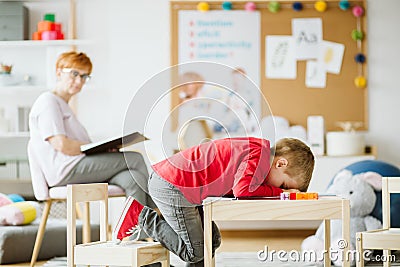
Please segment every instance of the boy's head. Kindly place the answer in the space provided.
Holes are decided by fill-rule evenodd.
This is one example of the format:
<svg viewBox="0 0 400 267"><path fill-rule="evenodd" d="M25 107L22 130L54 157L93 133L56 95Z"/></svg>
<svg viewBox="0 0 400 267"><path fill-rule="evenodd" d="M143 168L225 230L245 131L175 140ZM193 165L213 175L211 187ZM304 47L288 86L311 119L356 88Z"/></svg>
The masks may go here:
<svg viewBox="0 0 400 267"><path fill-rule="evenodd" d="M298 189L301 191L306 191L309 185L314 167L314 156L309 147L300 140L292 138L283 138L276 143L274 160L273 160L270 172L268 176L269 177L268 181L271 185L285 189Z"/></svg>

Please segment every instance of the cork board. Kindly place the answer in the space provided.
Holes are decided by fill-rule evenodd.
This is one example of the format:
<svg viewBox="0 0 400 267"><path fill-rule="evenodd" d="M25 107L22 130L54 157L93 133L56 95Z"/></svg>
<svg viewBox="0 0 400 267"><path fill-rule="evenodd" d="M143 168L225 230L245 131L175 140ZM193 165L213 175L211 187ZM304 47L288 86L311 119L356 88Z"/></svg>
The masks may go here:
<svg viewBox="0 0 400 267"><path fill-rule="evenodd" d="M268 10L268 2L260 1L254 1L261 16L261 33L260 40L261 44L260 85L262 93L267 100L273 115L287 118L291 125L301 125L305 127L308 115L323 115L327 131L338 130L337 121L358 121L363 122L362 130L368 130L368 93L367 88L357 88L354 83L354 79L361 75L367 78L367 68L368 58L367 54L366 17L367 8L365 0L355 1L350 1L351 8L345 11L339 8L339 1L327 1L328 7L325 12L319 12L314 9L314 1L303 1L303 10L299 12L292 10L293 1L281 1L281 10L275 14ZM327 73L326 88L309 88L305 86L306 68L306 61L297 61L297 78L292 80L284 79L270 79L265 76L266 60L265 37L269 35L292 35L292 18L322 18L323 40L340 43L345 46L340 74ZM198 1L170 1L171 25L171 65L178 64L178 14L180 10L196 10ZM358 5L364 7L364 16L357 18L352 14L351 7ZM351 32L355 29L360 29L364 34L363 41L354 41L351 36ZM222 10L222 1L208 1L211 10ZM367 60L364 64L355 63L354 56L361 52L366 56ZM247 2L241 1L232 1L233 9L243 9ZM178 104L177 95L172 95L171 103L173 108ZM263 115L267 114L266 108L262 107Z"/></svg>

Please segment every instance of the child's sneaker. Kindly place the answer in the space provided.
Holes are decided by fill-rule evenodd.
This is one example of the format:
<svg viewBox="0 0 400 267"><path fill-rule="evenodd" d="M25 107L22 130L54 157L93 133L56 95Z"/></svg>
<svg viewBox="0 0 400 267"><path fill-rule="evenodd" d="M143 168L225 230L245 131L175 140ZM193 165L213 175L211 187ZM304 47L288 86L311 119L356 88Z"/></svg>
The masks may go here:
<svg viewBox="0 0 400 267"><path fill-rule="evenodd" d="M117 239L121 241L124 238L130 236L135 237L129 240L137 240L140 235L140 228L138 222L139 215L142 210L144 206L142 205L131 196L129 196L126 201L124 208L116 226L113 235L115 241Z"/></svg>

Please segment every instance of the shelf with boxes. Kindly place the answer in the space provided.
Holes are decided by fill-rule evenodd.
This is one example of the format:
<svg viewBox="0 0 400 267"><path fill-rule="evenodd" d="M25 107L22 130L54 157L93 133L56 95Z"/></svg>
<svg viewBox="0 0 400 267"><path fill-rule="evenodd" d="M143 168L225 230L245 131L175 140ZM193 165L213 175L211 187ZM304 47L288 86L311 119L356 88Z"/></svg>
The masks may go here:
<svg viewBox="0 0 400 267"><path fill-rule="evenodd" d="M8 2L10 1L0 1L0 28L2 29L0 32L0 41L29 40L29 39L36 40L64 40L64 34L61 22L56 21L56 17L54 13L48 13L44 14L42 19L38 19L33 11L35 10L34 6L29 8L28 2L16 1ZM36 24L35 28L32 27Z"/></svg>
<svg viewBox="0 0 400 267"><path fill-rule="evenodd" d="M0 27L3 31L0 31L0 41L29 40L50 40L71 39L75 39L75 0L51 1L33 1L29 0L23 1L4 1L0 0ZM64 29L68 29L67 34L64 39ZM57 17L55 13L59 10Z"/></svg>
<svg viewBox="0 0 400 267"><path fill-rule="evenodd" d="M1 27L0 36L0 41L13 40L23 40L28 39L29 33L29 16L28 7L24 6L22 2L0 2L0 29Z"/></svg>
<svg viewBox="0 0 400 267"><path fill-rule="evenodd" d="M57 55L64 51L73 49L83 43L76 39L75 29L74 0L52 1L0 1L0 38L0 63L11 67L8 72L0 71L0 87L10 87L15 86L35 89L31 86L36 86L48 88L52 86L47 77L49 73L54 74L54 71L48 70L54 67L54 62ZM64 32L68 32L65 35L68 39L64 39Z"/></svg>
<svg viewBox="0 0 400 267"><path fill-rule="evenodd" d="M22 1L14 0L0 1L0 62L1 66L0 71L0 182L5 183L17 181L28 181L30 177L26 151L26 146L29 139L28 121L30 108L38 96L43 92L52 88L55 83L55 62L57 57L61 53L89 43L88 41L78 40L76 36L75 21L75 0L26 0Z"/></svg>
<svg viewBox="0 0 400 267"><path fill-rule="evenodd" d="M75 0L42 0L4 1L0 0L0 46L0 96L0 110L6 118L0 118L3 128L0 124L0 132L4 133L7 127L9 132L17 133L27 131L27 127L20 127L21 112L25 114L36 98L43 92L52 88L55 83L54 67L56 58L61 53L89 43L89 42L76 39L75 26ZM4 126L4 120L8 120L8 125ZM2 66L8 67L7 72Z"/></svg>

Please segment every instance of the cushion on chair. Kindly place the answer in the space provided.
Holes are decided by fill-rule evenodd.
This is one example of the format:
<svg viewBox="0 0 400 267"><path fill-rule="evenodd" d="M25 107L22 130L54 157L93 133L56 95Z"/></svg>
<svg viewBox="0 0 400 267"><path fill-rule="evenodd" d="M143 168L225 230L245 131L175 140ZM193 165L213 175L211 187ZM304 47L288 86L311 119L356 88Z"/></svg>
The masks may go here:
<svg viewBox="0 0 400 267"><path fill-rule="evenodd" d="M50 198L57 199L65 199L67 195L67 186L61 186L59 187L53 187L49 189L49 194ZM121 187L114 185L108 185L108 193L109 197L114 196L124 195L126 193L125 192Z"/></svg>
<svg viewBox="0 0 400 267"><path fill-rule="evenodd" d="M353 174L358 174L364 172L370 171L378 173L384 177L400 177L400 169L393 165L382 161L376 160L364 160L351 164L344 168L345 169L352 171ZM400 227L400 213L398 212L400 209L400 194L391 194L391 227ZM374 209L371 214L373 216L377 218L382 221L382 193L377 191L376 192L377 200Z"/></svg>
<svg viewBox="0 0 400 267"><path fill-rule="evenodd" d="M35 220L32 224L21 226L0 226L0 264L7 264L25 262L30 262L38 228L39 220ZM49 219L47 224L42 246L37 260L44 260L59 256L66 256L66 219ZM99 225L91 225L91 232L92 240L99 240ZM77 227L77 243L81 243L81 233L82 225L78 220Z"/></svg>
<svg viewBox="0 0 400 267"><path fill-rule="evenodd" d="M114 185L108 185L108 195L109 197L116 196L125 195L125 191L121 187Z"/></svg>

